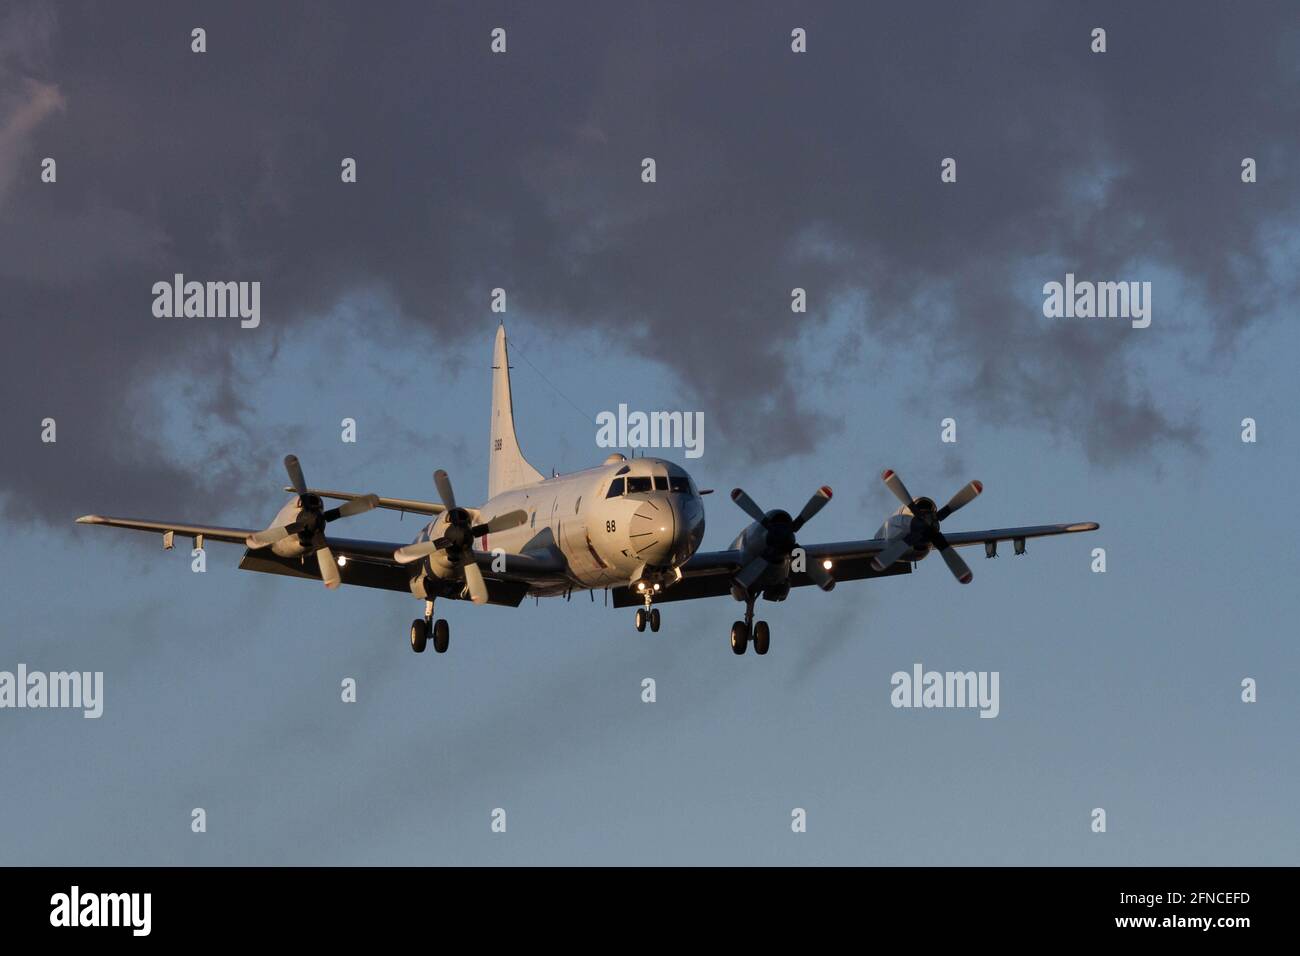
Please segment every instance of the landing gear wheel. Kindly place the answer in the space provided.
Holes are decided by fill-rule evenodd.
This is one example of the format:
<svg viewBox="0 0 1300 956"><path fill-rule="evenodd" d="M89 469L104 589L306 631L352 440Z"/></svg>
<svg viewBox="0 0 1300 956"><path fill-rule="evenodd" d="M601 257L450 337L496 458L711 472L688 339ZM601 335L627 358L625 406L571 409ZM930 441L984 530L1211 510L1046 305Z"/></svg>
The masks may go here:
<svg viewBox="0 0 1300 956"><path fill-rule="evenodd" d="M660 628L660 612L658 608L654 608L650 611L649 620L649 624L651 632L658 632Z"/></svg>
<svg viewBox="0 0 1300 956"><path fill-rule="evenodd" d="M732 625L730 640L733 653L737 655L742 655L745 653L749 638L748 629L743 621L737 621Z"/></svg>
<svg viewBox="0 0 1300 956"><path fill-rule="evenodd" d="M756 655L764 655L769 651L770 637L770 630L767 621L759 621L754 625L753 640L753 644Z"/></svg>
<svg viewBox="0 0 1300 956"><path fill-rule="evenodd" d="M410 645L413 652L418 653L424 652L428 635L428 623L422 619L417 619L412 622L410 633Z"/></svg>
<svg viewBox="0 0 1300 956"><path fill-rule="evenodd" d="M635 627L638 632L642 632L645 630L647 622L647 617L645 609L643 608L637 610L635 616Z"/></svg>
<svg viewBox="0 0 1300 956"><path fill-rule="evenodd" d="M435 651L440 654L446 652L449 646L449 627L448 622L444 619L439 619L434 622L432 638Z"/></svg>

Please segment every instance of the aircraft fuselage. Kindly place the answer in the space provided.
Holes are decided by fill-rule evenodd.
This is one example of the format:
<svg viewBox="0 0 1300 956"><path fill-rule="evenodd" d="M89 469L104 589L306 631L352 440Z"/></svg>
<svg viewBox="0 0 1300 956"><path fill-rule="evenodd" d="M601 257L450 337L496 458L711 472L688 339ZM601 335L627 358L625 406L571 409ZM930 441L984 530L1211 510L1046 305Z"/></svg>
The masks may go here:
<svg viewBox="0 0 1300 956"><path fill-rule="evenodd" d="M475 550L497 553L508 571L509 555L542 553L562 558L567 573L546 585L532 587L532 594L550 594L572 589L605 588L645 579L651 587L657 578L665 585L673 578L674 569L692 556L702 541L705 523L703 502L693 481L680 465L661 459L613 460L597 467L544 480L499 494L478 509L478 523L520 509L529 516L524 524L475 539ZM437 551L416 566L412 582L413 592L419 594L423 574L446 579L456 573L444 552ZM413 543L439 539L447 527L446 513L427 523Z"/></svg>

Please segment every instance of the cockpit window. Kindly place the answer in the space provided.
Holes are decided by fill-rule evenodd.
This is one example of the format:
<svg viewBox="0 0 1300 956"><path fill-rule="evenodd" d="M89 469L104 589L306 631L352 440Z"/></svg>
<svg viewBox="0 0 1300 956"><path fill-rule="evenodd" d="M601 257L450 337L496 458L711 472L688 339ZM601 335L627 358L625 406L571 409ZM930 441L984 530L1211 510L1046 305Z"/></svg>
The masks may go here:
<svg viewBox="0 0 1300 956"><path fill-rule="evenodd" d="M671 491L675 493L690 494L690 490L689 479L683 476L669 476L669 487Z"/></svg>
<svg viewBox="0 0 1300 956"><path fill-rule="evenodd" d="M626 479L628 493L648 492L652 490L652 480L650 476L630 476Z"/></svg>
<svg viewBox="0 0 1300 956"><path fill-rule="evenodd" d="M669 489L667 476L657 475L659 476L654 476L655 490L666 491Z"/></svg>
<svg viewBox="0 0 1300 956"><path fill-rule="evenodd" d="M624 477L618 477L613 480L607 493L607 498L620 497L624 492Z"/></svg>

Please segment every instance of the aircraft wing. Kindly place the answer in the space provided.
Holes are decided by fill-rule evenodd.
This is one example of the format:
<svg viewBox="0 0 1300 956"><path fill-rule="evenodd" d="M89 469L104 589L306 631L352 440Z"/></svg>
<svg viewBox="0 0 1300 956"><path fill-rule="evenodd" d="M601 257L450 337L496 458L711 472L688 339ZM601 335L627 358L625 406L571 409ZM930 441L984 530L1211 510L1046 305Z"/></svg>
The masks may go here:
<svg viewBox="0 0 1300 956"><path fill-rule="evenodd" d="M682 566L683 578L655 596L655 604L701 598L722 596L730 594L732 576L741 569L743 556L738 549L712 552L699 552ZM834 563L832 574L838 582L912 573L910 563L898 562L884 571L876 571L870 564L870 557L882 550L887 542L880 540L869 540L810 546L806 548L809 561L832 559ZM611 588L611 602L614 607L640 606L643 598L626 586ZM792 572L789 579L792 587L808 586L815 582L804 572Z"/></svg>
<svg viewBox="0 0 1300 956"><path fill-rule="evenodd" d="M434 516L442 513L446 510L444 504L422 500L377 496L377 508ZM308 493L324 498L347 501L368 497L368 494L314 489L309 489ZM291 493L297 493L293 486L285 486L284 491Z"/></svg>
<svg viewBox="0 0 1300 956"><path fill-rule="evenodd" d="M1100 525L1094 521L1074 523L1045 525L972 532L944 533L944 536L951 545L958 547L1012 540L1018 540L1099 530Z"/></svg>
<svg viewBox="0 0 1300 956"><path fill-rule="evenodd" d="M392 555L406 542L375 541L328 536L327 541L335 556L345 559L339 570L342 584L390 590L410 594L411 567L398 564ZM563 564L544 552L505 556L509 573L499 573L492 570L493 554L475 551L475 558L482 568L489 593L489 603L518 606L533 584L547 584L563 579ZM246 538L257 530L153 520L86 515L76 520L82 524L94 524L162 534L169 532L184 537L202 536L205 540L245 545ZM320 573L315 557L280 557L267 548L246 549L238 567L247 570L320 581ZM440 598L462 599L460 581L450 580Z"/></svg>
<svg viewBox="0 0 1300 956"><path fill-rule="evenodd" d="M254 533L259 529L241 529L217 526L211 526L128 518L106 517L98 515L86 515L76 519L79 524L104 525L163 534L170 532L183 537L194 537L201 536L206 540L243 544L248 536Z"/></svg>
<svg viewBox="0 0 1300 956"><path fill-rule="evenodd" d="M744 556L738 549L698 553L682 566L683 579L667 588L655 597L655 603L661 603L730 594L732 576L740 570ZM911 573L912 565L901 560L881 572L871 566L871 558L885 549L889 540L878 538L808 545L804 546L808 561L832 561L831 573L836 582L859 580ZM971 546L990 542L1009 541L1098 530L1099 524L1092 522L1031 526L944 534L954 547ZM643 599L625 586L611 589L613 606L620 607L640 605ZM815 583L807 574L795 572L790 575L791 587L809 586Z"/></svg>

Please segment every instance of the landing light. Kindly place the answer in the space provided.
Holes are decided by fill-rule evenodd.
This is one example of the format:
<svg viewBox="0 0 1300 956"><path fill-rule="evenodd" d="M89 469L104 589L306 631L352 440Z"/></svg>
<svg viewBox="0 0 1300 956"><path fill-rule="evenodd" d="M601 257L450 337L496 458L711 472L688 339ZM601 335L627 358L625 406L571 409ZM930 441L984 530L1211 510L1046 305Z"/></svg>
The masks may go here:
<svg viewBox="0 0 1300 956"><path fill-rule="evenodd" d="M637 587L637 591L645 591L645 582L638 582Z"/></svg>
<svg viewBox="0 0 1300 956"><path fill-rule="evenodd" d="M346 556L338 556L337 563L340 568L346 566L347 560Z"/></svg>
<svg viewBox="0 0 1300 956"><path fill-rule="evenodd" d="M656 592L660 590L660 586L657 582L654 585L654 591L657 591Z"/></svg>
<svg viewBox="0 0 1300 956"><path fill-rule="evenodd" d="M833 562L829 559L823 561L822 565L825 570L831 570L833 566Z"/></svg>

